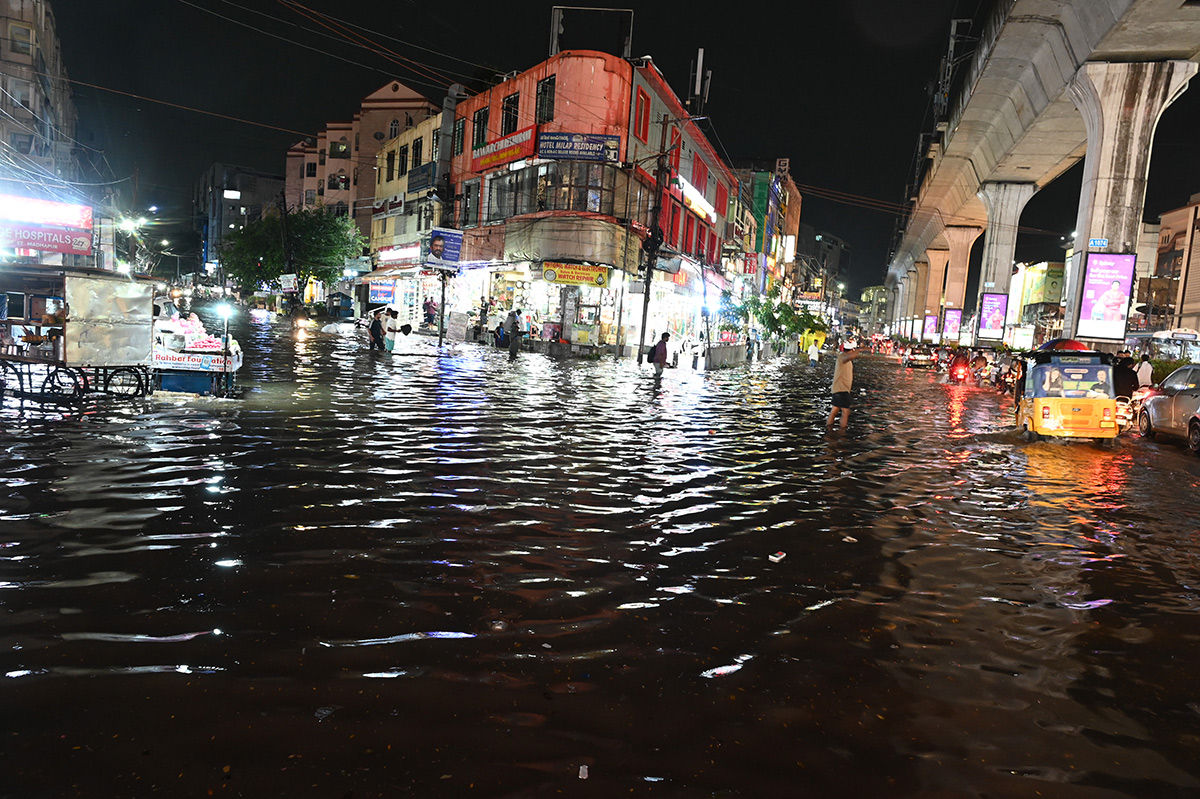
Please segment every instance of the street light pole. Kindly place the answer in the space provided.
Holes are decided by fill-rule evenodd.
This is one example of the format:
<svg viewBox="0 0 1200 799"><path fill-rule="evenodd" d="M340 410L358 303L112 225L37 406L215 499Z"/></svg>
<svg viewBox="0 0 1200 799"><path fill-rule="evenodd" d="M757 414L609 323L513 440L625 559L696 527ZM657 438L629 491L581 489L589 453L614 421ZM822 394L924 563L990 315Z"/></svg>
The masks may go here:
<svg viewBox="0 0 1200 799"><path fill-rule="evenodd" d="M642 319L639 337L638 362L640 366L644 361L645 337L649 322L648 317L651 287L659 250L665 237L659 224L662 210L662 197L665 185L667 146L667 127L670 120L667 114L663 114L661 121L661 133L658 160L656 168L655 196L649 235L644 245L647 256Z"/></svg>

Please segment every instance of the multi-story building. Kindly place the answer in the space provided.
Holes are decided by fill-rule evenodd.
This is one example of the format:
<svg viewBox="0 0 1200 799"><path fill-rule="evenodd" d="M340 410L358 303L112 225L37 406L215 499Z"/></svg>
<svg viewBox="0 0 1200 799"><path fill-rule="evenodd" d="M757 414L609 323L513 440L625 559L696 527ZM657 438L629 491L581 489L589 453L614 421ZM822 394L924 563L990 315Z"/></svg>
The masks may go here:
<svg viewBox="0 0 1200 799"><path fill-rule="evenodd" d="M1139 278L1135 302L1140 305L1143 329L1152 331L1180 327L1200 330L1200 240L1200 194L1194 194L1185 206L1161 214L1156 259L1151 274Z"/></svg>
<svg viewBox="0 0 1200 799"><path fill-rule="evenodd" d="M215 163L193 185L193 227L200 234L202 243L201 260L207 263L218 262L223 238L231 232L242 229L248 223L260 219L265 207L273 206L282 200L284 177L244 167Z"/></svg>
<svg viewBox="0 0 1200 799"><path fill-rule="evenodd" d="M376 157L374 196L370 241L376 268L362 278L358 299L361 309L391 303L400 312L399 324L418 326L421 320L421 308L426 297L435 296L437 303L441 301L437 276L422 269L422 243L434 227L442 225L446 205L433 191L436 183L437 160L431 155L437 152L442 117L439 113L418 123L385 142Z"/></svg>
<svg viewBox="0 0 1200 799"><path fill-rule="evenodd" d="M285 177L285 197L289 207L298 208L322 205L342 215L352 215L364 236L369 236L375 200L375 175L376 155L384 143L441 111L432 102L397 81L391 81L364 99L359 110L350 122L332 122L314 139L292 145L287 154ZM437 159L436 151L410 154L413 165Z"/></svg>
<svg viewBox="0 0 1200 799"><path fill-rule="evenodd" d="M464 230L462 246L463 272L454 282L450 309L468 313L485 303L500 309L522 309L524 324L545 338L581 344L617 343L618 333L627 353L642 333L672 331L675 341L697 340L707 334L700 308L713 305L728 281L721 264L731 197L737 180L690 116L650 59L627 60L600 52L576 50L559 53L540 64L458 104L452 125L450 181L454 187L454 225ZM660 264L671 272L653 272L648 322L642 325L643 285L636 278L643 258L642 247L656 215L663 242Z"/></svg>
<svg viewBox="0 0 1200 799"><path fill-rule="evenodd" d="M74 154L77 115L57 35L54 17L48 3L43 0L0 0L0 112L0 192L67 202L86 201L72 184L80 180L80 166Z"/></svg>
<svg viewBox="0 0 1200 799"><path fill-rule="evenodd" d="M885 333L888 316L889 291L884 285L867 287L860 293L859 312L859 325L862 334L869 336Z"/></svg>

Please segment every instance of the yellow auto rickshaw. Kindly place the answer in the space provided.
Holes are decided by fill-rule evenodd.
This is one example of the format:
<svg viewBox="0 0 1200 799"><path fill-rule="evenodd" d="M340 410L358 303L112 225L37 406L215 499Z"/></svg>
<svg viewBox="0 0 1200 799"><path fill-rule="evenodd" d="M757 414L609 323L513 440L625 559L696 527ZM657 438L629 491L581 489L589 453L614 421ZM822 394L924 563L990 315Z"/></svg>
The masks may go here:
<svg viewBox="0 0 1200 799"><path fill-rule="evenodd" d="M1017 423L1029 440L1037 440L1044 436L1073 439L1090 439L1108 441L1115 438L1119 431L1116 419L1116 408L1111 354L1088 350L1076 341L1055 343L1074 345L1078 348L1041 349L1026 356L1024 386L1018 397Z"/></svg>

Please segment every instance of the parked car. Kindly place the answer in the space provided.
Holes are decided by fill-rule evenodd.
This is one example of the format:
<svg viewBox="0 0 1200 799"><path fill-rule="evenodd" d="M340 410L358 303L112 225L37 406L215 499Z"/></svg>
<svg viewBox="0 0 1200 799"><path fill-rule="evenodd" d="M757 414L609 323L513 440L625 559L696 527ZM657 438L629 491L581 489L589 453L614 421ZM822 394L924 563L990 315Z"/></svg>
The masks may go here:
<svg viewBox="0 0 1200 799"><path fill-rule="evenodd" d="M1162 434L1184 439L1192 452L1200 454L1200 365L1181 366L1165 378L1154 393L1147 396L1142 402L1138 418L1139 432L1147 438Z"/></svg>
<svg viewBox="0 0 1200 799"><path fill-rule="evenodd" d="M927 347L911 347L905 354L902 360L902 366L910 368L934 368L937 364L937 356L931 348Z"/></svg>

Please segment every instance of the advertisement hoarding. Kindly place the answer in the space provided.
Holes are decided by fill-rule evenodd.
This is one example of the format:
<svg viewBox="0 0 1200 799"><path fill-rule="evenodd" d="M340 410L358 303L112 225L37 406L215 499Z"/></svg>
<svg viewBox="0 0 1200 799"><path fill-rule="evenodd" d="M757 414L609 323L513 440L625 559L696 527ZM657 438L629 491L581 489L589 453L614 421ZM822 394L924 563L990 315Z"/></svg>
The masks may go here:
<svg viewBox="0 0 1200 799"><path fill-rule="evenodd" d="M960 334L962 315L962 309L946 309L944 313L943 334L943 340L948 341L958 341Z"/></svg>
<svg viewBox="0 0 1200 799"><path fill-rule="evenodd" d="M1003 339L1008 299L1007 294L989 293L981 295L978 338L998 341Z"/></svg>
<svg viewBox="0 0 1200 799"><path fill-rule="evenodd" d="M532 156L534 152L534 134L535 128L531 126L472 150L472 162L471 171L476 172L481 172L502 164L522 158L526 158Z"/></svg>
<svg viewBox="0 0 1200 799"><path fill-rule="evenodd" d="M619 159L620 136L544 131L539 134L537 144L537 154L539 158L616 163Z"/></svg>
<svg viewBox="0 0 1200 799"><path fill-rule="evenodd" d="M368 298L369 304L382 304L394 302L396 284L394 280L389 280L385 281L377 281L369 283Z"/></svg>
<svg viewBox="0 0 1200 799"><path fill-rule="evenodd" d="M457 269L460 260L463 235L461 230L438 228L432 228L428 240L423 242L423 254L422 261L426 266Z"/></svg>
<svg viewBox="0 0 1200 799"><path fill-rule="evenodd" d="M1136 256L1132 254L1087 253L1076 335L1081 338L1124 341Z"/></svg>
<svg viewBox="0 0 1200 799"><path fill-rule="evenodd" d="M924 323L922 339L928 341L934 341L937 335L938 317L932 314L928 314L924 316Z"/></svg>

